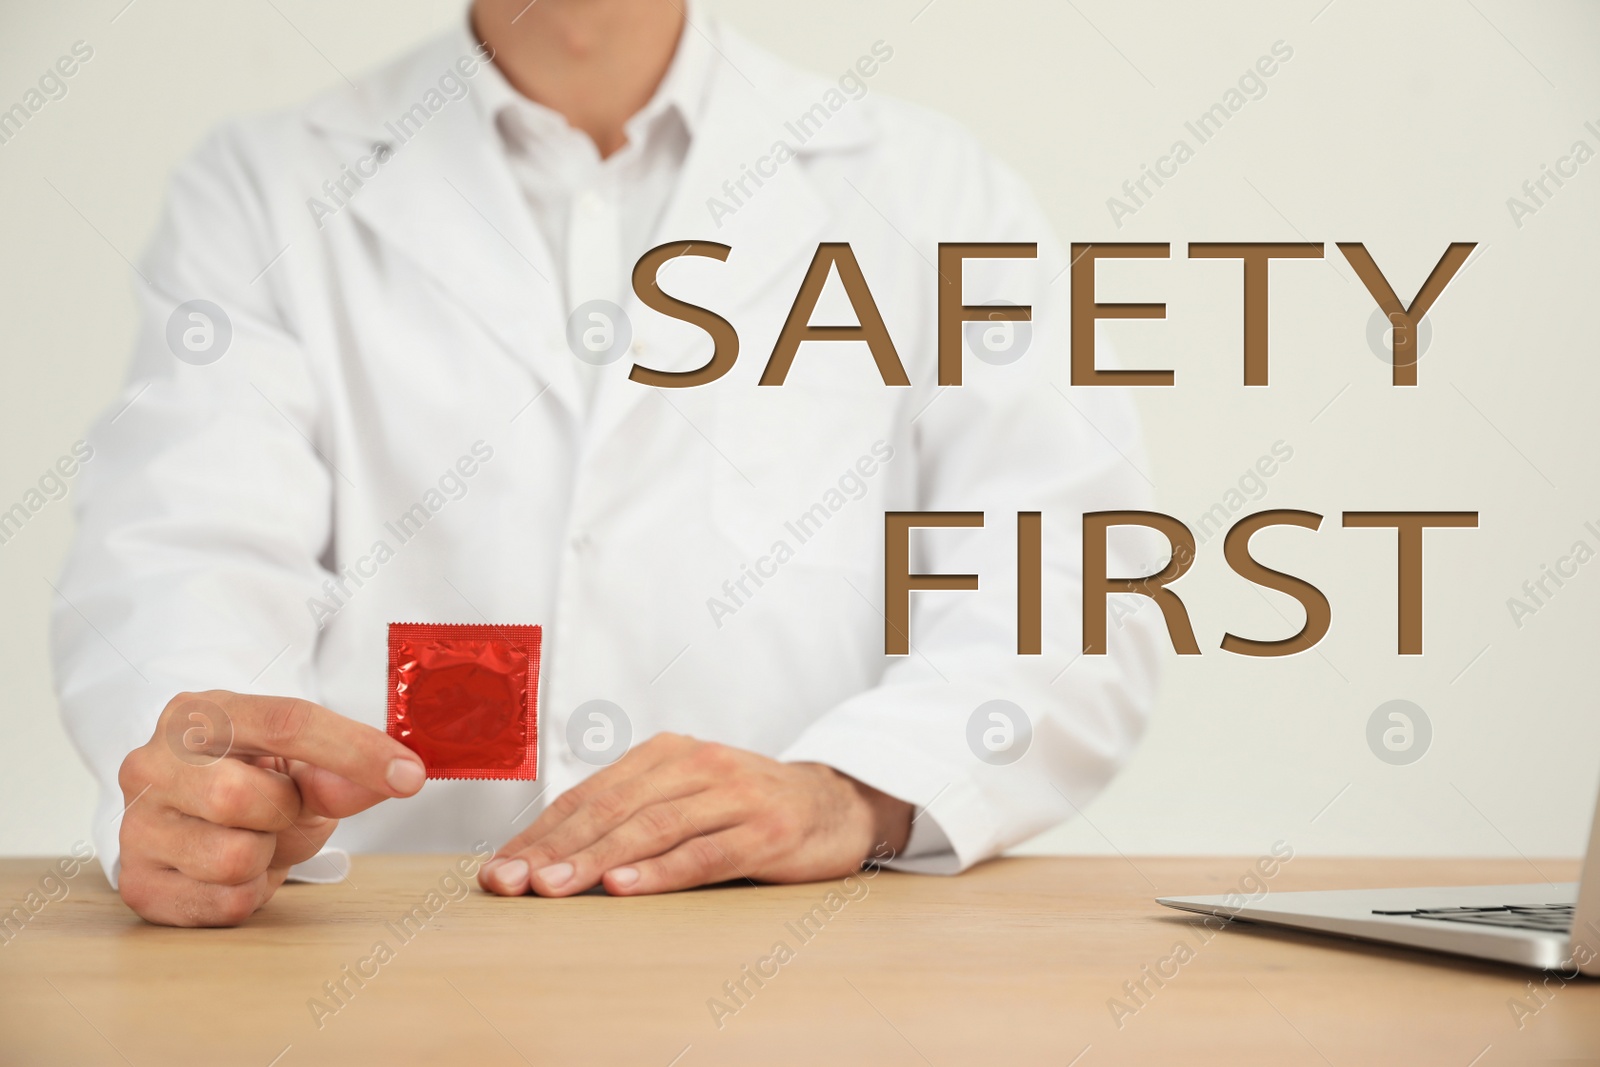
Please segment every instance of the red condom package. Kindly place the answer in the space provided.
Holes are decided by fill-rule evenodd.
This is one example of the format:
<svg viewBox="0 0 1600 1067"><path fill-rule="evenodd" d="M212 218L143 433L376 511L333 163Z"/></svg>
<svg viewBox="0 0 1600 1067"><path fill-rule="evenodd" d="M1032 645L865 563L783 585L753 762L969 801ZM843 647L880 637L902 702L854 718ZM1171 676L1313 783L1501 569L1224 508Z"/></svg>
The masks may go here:
<svg viewBox="0 0 1600 1067"><path fill-rule="evenodd" d="M535 625L500 626L396 623L389 626L388 734L421 756L429 779L536 780L538 735L537 697L542 629Z"/></svg>

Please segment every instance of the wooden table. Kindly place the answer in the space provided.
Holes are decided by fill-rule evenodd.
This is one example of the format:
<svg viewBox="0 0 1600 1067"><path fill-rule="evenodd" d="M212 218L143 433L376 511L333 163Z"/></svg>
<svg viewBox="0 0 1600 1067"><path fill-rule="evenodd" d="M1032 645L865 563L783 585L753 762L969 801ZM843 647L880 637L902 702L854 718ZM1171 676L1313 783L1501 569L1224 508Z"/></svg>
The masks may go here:
<svg viewBox="0 0 1600 1067"><path fill-rule="evenodd" d="M1519 1027L1508 1004L1542 976L1512 968L1237 925L1216 934L1151 902L1156 893L1228 892L1249 869L1249 859L1018 858L998 861L953 879L881 873L867 881L784 887L727 887L654 898L508 899L437 891L455 856L358 856L349 884L289 887L241 929L185 931L149 926L136 919L90 868L0 947L0 1062L7 1064L280 1064L644 1064L1047 1064L1182 1063L1490 1065L1600 1061L1600 981L1558 986ZM1277 889L1531 881L1524 862L1300 859L1287 863L1269 883ZM38 886L49 860L0 860L0 906L8 908ZM435 912L426 924L393 925L419 904ZM1575 877L1574 863L1539 863L1551 878ZM1151 993L1133 1001L1123 984L1142 980ZM1182 941L1193 957L1160 965ZM1144 967L1177 973L1157 988ZM342 981L349 994L330 999L323 983Z"/></svg>

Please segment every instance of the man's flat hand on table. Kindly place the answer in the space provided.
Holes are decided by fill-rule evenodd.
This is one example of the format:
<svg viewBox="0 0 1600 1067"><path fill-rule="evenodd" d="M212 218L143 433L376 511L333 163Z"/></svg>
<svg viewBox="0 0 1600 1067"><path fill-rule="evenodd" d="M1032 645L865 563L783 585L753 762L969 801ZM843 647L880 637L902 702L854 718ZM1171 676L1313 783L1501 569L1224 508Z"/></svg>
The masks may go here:
<svg viewBox="0 0 1600 1067"><path fill-rule="evenodd" d="M856 870L881 844L899 852L909 833L911 807L822 764L781 762L736 748L673 734L659 734L557 798L533 823L507 843L478 874L483 889L502 895L571 896L602 884L611 895L638 895L668 892L735 879L787 883L842 877Z"/></svg>

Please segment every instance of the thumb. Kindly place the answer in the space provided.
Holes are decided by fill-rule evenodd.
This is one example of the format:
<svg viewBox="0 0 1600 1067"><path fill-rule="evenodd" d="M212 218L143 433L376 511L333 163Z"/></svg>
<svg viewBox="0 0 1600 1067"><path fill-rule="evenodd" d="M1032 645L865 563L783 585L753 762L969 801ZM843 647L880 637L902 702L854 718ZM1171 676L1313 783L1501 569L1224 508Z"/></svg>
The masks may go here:
<svg viewBox="0 0 1600 1067"><path fill-rule="evenodd" d="M281 871L316 856L338 825L338 820L312 814L308 811L303 810L292 826L277 833L275 852L268 869Z"/></svg>
<svg viewBox="0 0 1600 1067"><path fill-rule="evenodd" d="M390 797L359 784L332 771L300 761L290 761L288 772L301 796L303 814L337 820L361 812Z"/></svg>

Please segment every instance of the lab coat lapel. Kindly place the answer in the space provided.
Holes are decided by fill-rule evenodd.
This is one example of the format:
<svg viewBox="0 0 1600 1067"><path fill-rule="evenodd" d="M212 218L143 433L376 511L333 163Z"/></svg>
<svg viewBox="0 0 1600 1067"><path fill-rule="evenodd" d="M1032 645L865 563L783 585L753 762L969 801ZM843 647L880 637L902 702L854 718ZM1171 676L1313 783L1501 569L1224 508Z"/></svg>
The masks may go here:
<svg viewBox="0 0 1600 1067"><path fill-rule="evenodd" d="M703 115L699 118L683 170L651 245L690 240L718 242L732 248L725 263L717 267L719 282L714 311L739 327L740 313L781 282L797 286L833 211L806 171L803 160L791 157L758 187L748 175L755 162L772 156L775 143L796 141L783 122L795 105L783 103L796 92L787 69L764 70L762 57L725 30L719 34L723 55L714 71ZM596 438L615 430L654 390L627 379L631 361L620 361L603 380L597 395L592 431ZM637 361L657 370L686 370L702 365L710 358L711 340L697 331L695 339L671 348L646 343ZM627 309L640 339L650 338L649 321L658 315L630 297ZM741 350L740 362L764 361L767 354ZM757 89L739 72L751 74ZM744 193L736 186L743 178Z"/></svg>
<svg viewBox="0 0 1600 1067"><path fill-rule="evenodd" d="M575 407L580 402L580 384L565 345L565 319L550 253L535 226L502 152L468 98L450 103L409 140L401 141L394 121L379 122L373 133L394 153L350 201L350 210L377 240L403 254L468 311L560 401ZM377 107L398 116L426 90L413 86L415 96L396 86ZM413 64L425 82L447 67L452 57L442 54L422 57Z"/></svg>

